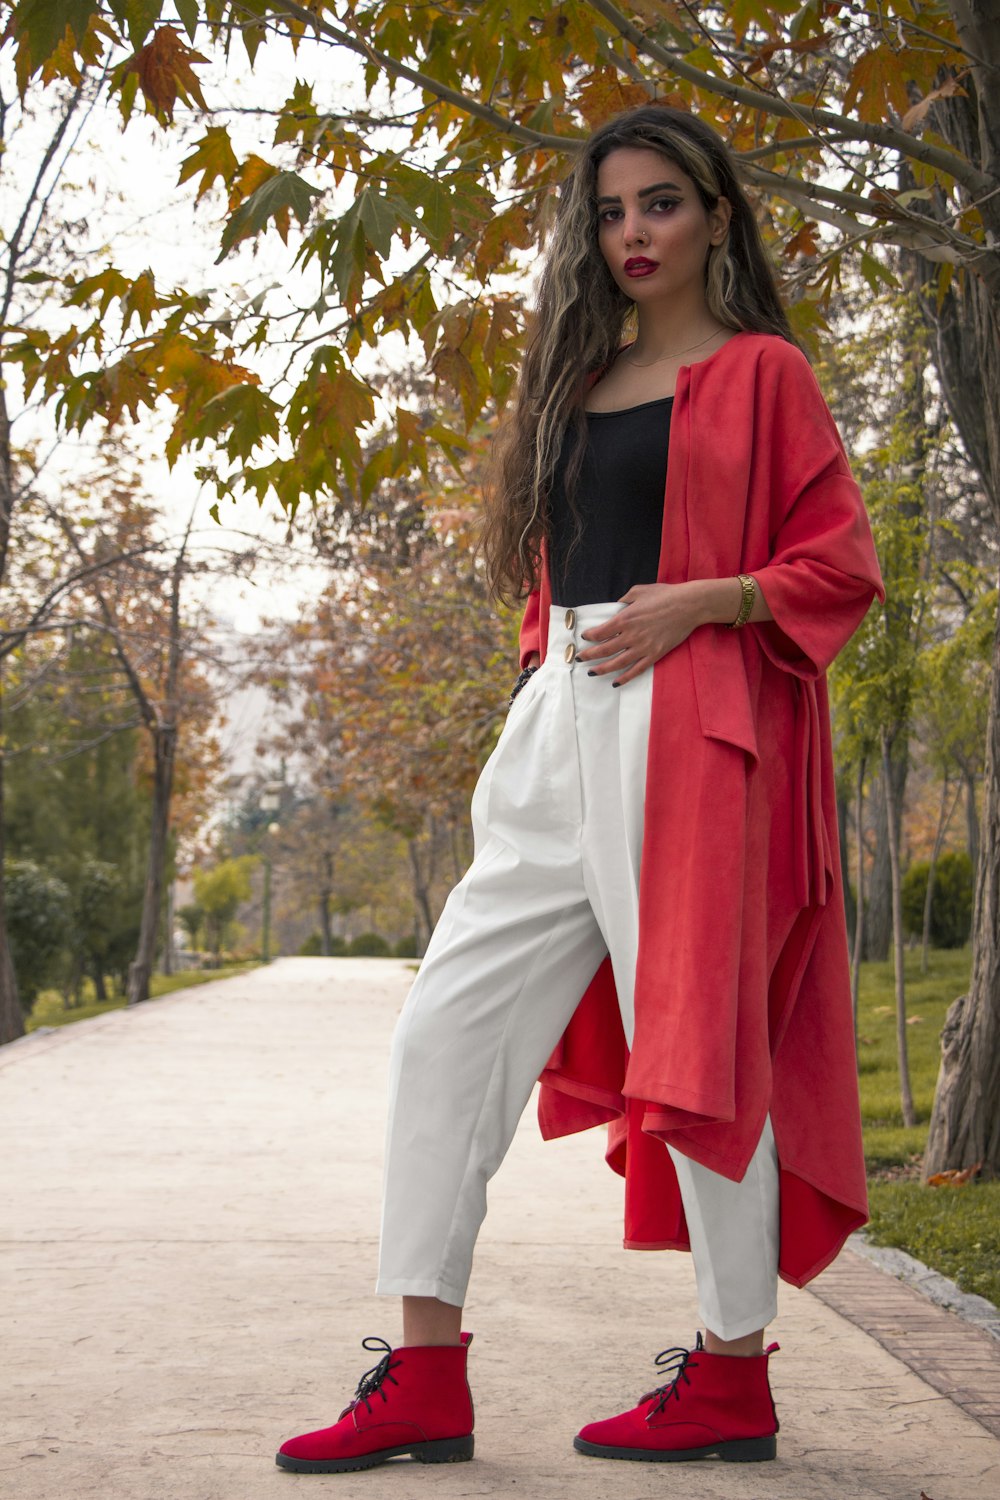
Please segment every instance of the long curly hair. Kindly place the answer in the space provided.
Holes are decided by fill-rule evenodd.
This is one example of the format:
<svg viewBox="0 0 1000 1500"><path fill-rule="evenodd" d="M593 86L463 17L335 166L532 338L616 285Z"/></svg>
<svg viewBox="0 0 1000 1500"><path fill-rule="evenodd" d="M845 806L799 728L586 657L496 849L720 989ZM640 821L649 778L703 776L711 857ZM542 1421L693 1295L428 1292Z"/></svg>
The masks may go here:
<svg viewBox="0 0 1000 1500"><path fill-rule="evenodd" d="M754 214L738 181L732 155L718 133L693 115L665 105L649 104L610 119L584 143L563 186L540 280L529 342L510 410L497 431L482 543L491 590L497 600L513 604L538 583L542 539L547 536L547 498L568 428L575 436L565 471L570 505L587 438L583 402L590 374L606 369L634 330L634 303L614 282L599 248L596 185L598 167L611 152L621 148L653 148L689 175L707 212L726 196L733 210L727 236L707 255L706 294L709 311L721 324L735 330L775 333L794 343Z"/></svg>

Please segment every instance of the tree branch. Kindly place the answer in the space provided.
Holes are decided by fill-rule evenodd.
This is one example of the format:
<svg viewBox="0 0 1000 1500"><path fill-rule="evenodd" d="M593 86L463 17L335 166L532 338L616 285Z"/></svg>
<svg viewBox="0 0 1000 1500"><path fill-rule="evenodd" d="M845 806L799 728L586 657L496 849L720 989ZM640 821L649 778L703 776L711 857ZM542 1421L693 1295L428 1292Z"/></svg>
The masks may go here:
<svg viewBox="0 0 1000 1500"><path fill-rule="evenodd" d="M613 26L641 53L700 88L767 114L803 121L819 129L835 132L847 140L856 140L899 151L906 156L944 173L963 185L976 197L996 187L996 182L960 156L925 143L918 138L894 126L867 124L833 112L787 101L776 95L734 84L698 69L644 33L608 0L587 0L587 4Z"/></svg>

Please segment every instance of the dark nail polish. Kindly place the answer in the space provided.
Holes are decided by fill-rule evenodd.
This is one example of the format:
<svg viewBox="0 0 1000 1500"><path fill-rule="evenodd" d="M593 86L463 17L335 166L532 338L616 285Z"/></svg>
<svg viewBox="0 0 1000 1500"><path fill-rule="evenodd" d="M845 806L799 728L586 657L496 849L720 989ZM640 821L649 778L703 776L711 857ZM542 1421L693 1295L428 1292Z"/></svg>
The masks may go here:
<svg viewBox="0 0 1000 1500"><path fill-rule="evenodd" d="M598 674L593 670L593 669L589 669L587 675L590 676L594 676Z"/></svg>
<svg viewBox="0 0 1000 1500"><path fill-rule="evenodd" d="M612 682L612 687L617 688L621 687L621 683L617 681L613 681L615 682Z"/></svg>

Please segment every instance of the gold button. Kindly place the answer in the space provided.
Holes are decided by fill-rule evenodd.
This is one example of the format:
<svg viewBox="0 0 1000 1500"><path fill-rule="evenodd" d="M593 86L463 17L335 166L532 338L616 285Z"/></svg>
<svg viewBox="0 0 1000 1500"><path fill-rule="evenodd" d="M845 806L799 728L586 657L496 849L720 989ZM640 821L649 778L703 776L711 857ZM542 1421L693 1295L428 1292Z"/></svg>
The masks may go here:
<svg viewBox="0 0 1000 1500"><path fill-rule="evenodd" d="M567 609L565 616L565 628L572 631L575 627L576 621L576 615L574 609Z"/></svg>
<svg viewBox="0 0 1000 1500"><path fill-rule="evenodd" d="M576 648L575 644L571 643L566 647L564 654L565 661L569 664L573 662L576 656Z"/></svg>

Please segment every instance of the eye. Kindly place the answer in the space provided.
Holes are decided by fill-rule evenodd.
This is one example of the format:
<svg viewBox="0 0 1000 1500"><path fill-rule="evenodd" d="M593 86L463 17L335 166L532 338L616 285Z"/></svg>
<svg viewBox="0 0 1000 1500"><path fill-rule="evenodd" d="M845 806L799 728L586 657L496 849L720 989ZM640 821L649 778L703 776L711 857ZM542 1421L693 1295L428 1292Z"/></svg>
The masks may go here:
<svg viewBox="0 0 1000 1500"><path fill-rule="evenodd" d="M678 206L681 200L673 197L663 197L653 200L650 204L650 210L657 212L668 212Z"/></svg>
<svg viewBox="0 0 1000 1500"><path fill-rule="evenodd" d="M620 217L622 210L616 207L606 207L598 211L598 223L608 223L613 222L615 218Z"/></svg>

